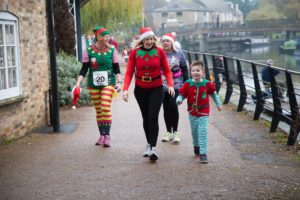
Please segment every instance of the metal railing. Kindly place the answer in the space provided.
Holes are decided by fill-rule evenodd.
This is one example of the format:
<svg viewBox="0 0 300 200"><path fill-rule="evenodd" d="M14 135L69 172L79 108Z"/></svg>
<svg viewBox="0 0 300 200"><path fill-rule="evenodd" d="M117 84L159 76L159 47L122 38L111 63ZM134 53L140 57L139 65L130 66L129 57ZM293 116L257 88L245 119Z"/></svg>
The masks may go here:
<svg viewBox="0 0 300 200"><path fill-rule="evenodd" d="M287 145L295 145L300 129L300 111L298 105L300 101L300 72L298 72L272 66L267 68L270 76L270 93L265 92L264 83L261 78L259 70L267 65L251 61L223 55L206 53L192 52L183 50L190 64L195 60L202 60L205 66L205 73L206 79L210 80L212 73L216 87L216 91L219 92L221 87L225 89L224 100L223 104L228 104L234 93L236 93L238 97L237 111L239 112L243 111L245 104L249 102L253 102L253 120L258 120L263 112L268 114L272 118L271 121L270 132L275 132L278 127L280 121L289 125L289 129ZM216 66L216 57L223 57L223 62L222 60L223 69ZM275 76L273 72L275 70L279 70L279 75ZM224 81L221 80L220 71L223 71ZM267 94L271 98L265 98ZM285 84L279 84L283 82Z"/></svg>

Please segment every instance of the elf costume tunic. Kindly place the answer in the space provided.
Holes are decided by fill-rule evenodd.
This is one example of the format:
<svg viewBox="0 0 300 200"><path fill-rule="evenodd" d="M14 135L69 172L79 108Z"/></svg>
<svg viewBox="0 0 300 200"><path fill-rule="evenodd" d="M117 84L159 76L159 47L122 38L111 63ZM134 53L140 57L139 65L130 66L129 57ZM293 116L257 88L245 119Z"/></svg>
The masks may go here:
<svg viewBox="0 0 300 200"><path fill-rule="evenodd" d="M130 54L124 79L124 85L123 90L128 90L132 78L134 73L135 73L136 78L135 82L136 86L143 88L153 88L158 87L163 85L162 78L161 79L160 68L164 72L169 86L173 87L172 73L170 69L166 55L162 49L157 47L158 48L153 48L149 51L144 50L140 48L134 49Z"/></svg>
<svg viewBox="0 0 300 200"><path fill-rule="evenodd" d="M195 82L191 79L187 80L179 90L179 93L182 95L177 97L181 102L185 98L187 98L187 106L188 104L187 110L189 113L189 117L194 147L200 147L200 154L207 154L207 138L208 118L210 110L209 95L211 96L218 107L222 105L218 95L215 91L215 84L205 79L201 80L201 82Z"/></svg>

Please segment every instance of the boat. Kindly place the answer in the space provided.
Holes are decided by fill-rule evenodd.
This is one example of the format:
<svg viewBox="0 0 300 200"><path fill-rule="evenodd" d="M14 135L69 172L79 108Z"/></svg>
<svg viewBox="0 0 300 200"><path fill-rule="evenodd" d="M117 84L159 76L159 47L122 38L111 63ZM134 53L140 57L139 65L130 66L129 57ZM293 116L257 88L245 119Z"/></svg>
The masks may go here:
<svg viewBox="0 0 300 200"><path fill-rule="evenodd" d="M244 45L244 46L249 47L257 47L269 45L269 38L249 38L245 40Z"/></svg>
<svg viewBox="0 0 300 200"><path fill-rule="evenodd" d="M280 53L288 53L293 54L294 52L297 48L297 41L293 39L289 39L291 40L286 41L281 45L280 45L279 49Z"/></svg>

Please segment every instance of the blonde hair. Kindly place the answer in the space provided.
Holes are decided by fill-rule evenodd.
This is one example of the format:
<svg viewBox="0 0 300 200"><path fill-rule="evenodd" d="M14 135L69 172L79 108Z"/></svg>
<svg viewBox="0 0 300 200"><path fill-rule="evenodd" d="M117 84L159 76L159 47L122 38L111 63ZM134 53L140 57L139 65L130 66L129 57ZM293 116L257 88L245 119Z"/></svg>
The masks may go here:
<svg viewBox="0 0 300 200"><path fill-rule="evenodd" d="M136 43L135 48L143 47L143 41L145 39L147 38L145 38L142 40L140 40ZM154 36L150 36L153 37L155 41L153 45L154 48L158 47L157 42L157 38Z"/></svg>

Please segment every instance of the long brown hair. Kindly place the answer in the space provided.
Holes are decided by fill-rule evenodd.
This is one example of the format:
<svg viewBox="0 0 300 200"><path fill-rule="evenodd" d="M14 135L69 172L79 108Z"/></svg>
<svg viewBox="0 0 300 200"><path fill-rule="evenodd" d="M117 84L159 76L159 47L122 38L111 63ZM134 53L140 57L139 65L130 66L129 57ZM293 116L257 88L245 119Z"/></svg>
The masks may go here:
<svg viewBox="0 0 300 200"><path fill-rule="evenodd" d="M143 45L143 40L140 40L136 43L135 48L137 48L144 46ZM155 36L151 36L153 37L155 41L153 45L153 48L156 48L157 46L157 38Z"/></svg>

